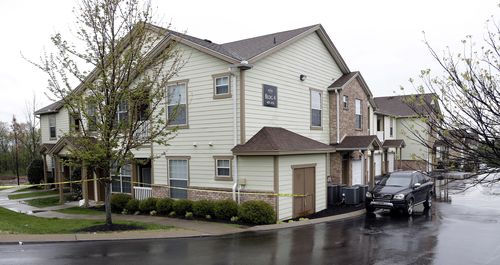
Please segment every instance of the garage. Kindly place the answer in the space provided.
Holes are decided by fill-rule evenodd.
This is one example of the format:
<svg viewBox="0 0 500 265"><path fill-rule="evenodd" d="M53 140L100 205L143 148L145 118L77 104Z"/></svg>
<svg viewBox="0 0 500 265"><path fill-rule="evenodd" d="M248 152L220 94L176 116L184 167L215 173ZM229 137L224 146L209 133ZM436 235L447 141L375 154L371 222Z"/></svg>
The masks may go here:
<svg viewBox="0 0 500 265"><path fill-rule="evenodd" d="M388 164L388 172L393 172L394 170L395 154L393 153L389 153L387 154Z"/></svg>
<svg viewBox="0 0 500 265"><path fill-rule="evenodd" d="M378 176L382 174L382 155L380 153L376 153L375 155L374 153L374 162L375 172L375 176Z"/></svg>
<svg viewBox="0 0 500 265"><path fill-rule="evenodd" d="M359 184L364 184L362 176L363 176L362 171L362 160L360 159L356 160L352 160L352 164L351 162L352 168L352 185Z"/></svg>

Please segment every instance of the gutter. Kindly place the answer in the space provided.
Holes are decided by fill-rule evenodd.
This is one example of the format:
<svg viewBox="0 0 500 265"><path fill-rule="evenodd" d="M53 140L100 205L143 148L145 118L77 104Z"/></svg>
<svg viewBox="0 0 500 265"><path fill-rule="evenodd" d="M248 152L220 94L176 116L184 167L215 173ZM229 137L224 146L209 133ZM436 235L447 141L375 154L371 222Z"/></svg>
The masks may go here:
<svg viewBox="0 0 500 265"><path fill-rule="evenodd" d="M339 106L340 102L339 98L340 94L338 89L335 89L336 98L337 102L336 107L336 143L338 144L340 143L339 139L340 137L339 120L340 120L339 115Z"/></svg>

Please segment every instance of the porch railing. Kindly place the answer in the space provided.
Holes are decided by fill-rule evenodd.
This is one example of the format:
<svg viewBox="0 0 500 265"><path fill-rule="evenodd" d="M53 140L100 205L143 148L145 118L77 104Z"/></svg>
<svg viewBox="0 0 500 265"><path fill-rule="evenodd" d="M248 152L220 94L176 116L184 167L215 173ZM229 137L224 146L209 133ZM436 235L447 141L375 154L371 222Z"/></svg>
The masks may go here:
<svg viewBox="0 0 500 265"><path fill-rule="evenodd" d="M135 187L135 186L133 187L134 193L134 198L138 200L143 200L152 197L152 188L150 187Z"/></svg>
<svg viewBox="0 0 500 265"><path fill-rule="evenodd" d="M139 126L139 127L135 133L134 135L135 139L139 140L143 140L149 137L149 122L144 122L143 124Z"/></svg>

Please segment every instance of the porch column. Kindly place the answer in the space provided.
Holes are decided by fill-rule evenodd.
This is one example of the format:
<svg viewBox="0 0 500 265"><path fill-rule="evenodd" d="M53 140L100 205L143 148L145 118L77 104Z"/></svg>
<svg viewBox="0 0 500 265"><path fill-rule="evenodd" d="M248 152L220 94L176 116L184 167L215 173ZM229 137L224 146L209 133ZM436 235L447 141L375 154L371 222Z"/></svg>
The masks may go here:
<svg viewBox="0 0 500 265"><path fill-rule="evenodd" d="M87 168L85 163L82 163L81 176L82 183L81 181L82 189L82 193L84 201L84 205L83 205L86 209L89 205L88 191L87 172Z"/></svg>
<svg viewBox="0 0 500 265"><path fill-rule="evenodd" d="M61 172L61 166L60 159L56 154L55 158L55 162L56 178L55 178L58 183L59 195L59 203L62 204L64 203L63 184L61 183L63 180Z"/></svg>
<svg viewBox="0 0 500 265"><path fill-rule="evenodd" d="M47 171L48 171L46 159L46 154L44 153L42 154L43 160L43 170L44 182L45 186L44 184L44 188L46 191L49 187L49 185L47 185L48 180Z"/></svg>

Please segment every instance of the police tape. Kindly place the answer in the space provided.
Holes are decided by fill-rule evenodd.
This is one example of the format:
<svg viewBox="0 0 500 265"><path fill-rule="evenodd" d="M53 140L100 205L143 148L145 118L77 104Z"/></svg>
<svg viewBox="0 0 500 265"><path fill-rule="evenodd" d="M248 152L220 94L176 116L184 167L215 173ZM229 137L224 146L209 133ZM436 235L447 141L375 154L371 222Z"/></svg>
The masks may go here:
<svg viewBox="0 0 500 265"><path fill-rule="evenodd" d="M234 191L220 190L214 190L195 188L188 188L172 186L165 184L154 184L132 181L127 181L122 180L121 182L136 184L134 187L159 187L163 188L180 190L193 191L212 193L219 193L232 194ZM90 179L70 181L57 182L51 183L31 184L27 184L4 186L0 186L0 189L23 188L39 187L56 185L73 184L81 184L85 182L101 181L102 180L112 181L112 178L98 178L94 179ZM304 194L282 193L260 192L236 191L241 195L258 195L274 197L306 197L312 195Z"/></svg>

